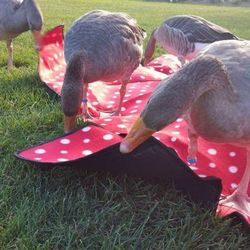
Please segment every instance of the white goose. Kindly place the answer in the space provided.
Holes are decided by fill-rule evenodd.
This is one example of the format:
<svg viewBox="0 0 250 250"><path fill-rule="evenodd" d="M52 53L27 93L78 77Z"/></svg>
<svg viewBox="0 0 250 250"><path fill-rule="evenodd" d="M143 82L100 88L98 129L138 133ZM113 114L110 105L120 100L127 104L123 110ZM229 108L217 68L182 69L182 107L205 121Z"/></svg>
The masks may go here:
<svg viewBox="0 0 250 250"><path fill-rule="evenodd" d="M190 60L197 56L198 53L208 45L216 41L234 39L238 40L239 38L224 28L206 20L198 16L186 15L180 15L169 18L165 21L158 27L153 31L150 37L145 50L144 61L144 65L147 65L152 58L156 45L157 41L165 50L179 58L179 59L183 66L186 60Z"/></svg>
<svg viewBox="0 0 250 250"><path fill-rule="evenodd" d="M108 81L121 80L120 96L120 100L118 108L115 114L118 115L121 109L123 99L126 89L126 85L133 71L139 66L142 55L142 47L144 35L144 31L139 27L136 21L124 13L113 13L106 11L96 10L88 13L76 20L70 28L65 37L65 49L64 49L67 65L65 77L62 89L62 106L64 114L64 129L66 133L74 128L77 115L79 111L82 100L83 102L83 115L85 119L89 117L87 110L87 96L88 84L97 80Z"/></svg>
<svg viewBox="0 0 250 250"><path fill-rule="evenodd" d="M26 31L31 30L37 47L40 47L40 43L42 34L41 33L43 22L42 14L38 6L34 0L0 0L0 40L6 41L7 48L8 52L8 68L10 69L13 65L13 39L22 33Z"/></svg>
<svg viewBox="0 0 250 250"><path fill-rule="evenodd" d="M247 165L242 179L234 193L221 202L229 205L238 204L237 207L247 211L250 215L250 199L247 194L250 178L250 75L249 71L250 65L250 41L222 41L213 43L199 56L174 74L162 81L152 94L147 104L136 122L120 146L121 153L128 153L148 138L153 133L161 129L174 121L181 115L186 114L188 125L188 132L190 141L188 150L190 162L194 164L196 160L197 144L197 138L200 136L207 140L219 143L228 143L240 146L247 149Z"/></svg>

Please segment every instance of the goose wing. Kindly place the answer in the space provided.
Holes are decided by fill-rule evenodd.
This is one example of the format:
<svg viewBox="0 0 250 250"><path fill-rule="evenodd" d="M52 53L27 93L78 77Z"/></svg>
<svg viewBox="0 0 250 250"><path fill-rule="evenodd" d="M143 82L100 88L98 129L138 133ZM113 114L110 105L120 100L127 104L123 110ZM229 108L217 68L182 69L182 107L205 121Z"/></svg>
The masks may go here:
<svg viewBox="0 0 250 250"><path fill-rule="evenodd" d="M220 26L206 20L200 17L196 16L180 15L181 16L176 16L169 19L165 21L165 25L166 24L172 28L178 29L182 31L187 37L190 42L212 43L213 42L221 40L229 40L234 39L239 40L239 38L226 29Z"/></svg>

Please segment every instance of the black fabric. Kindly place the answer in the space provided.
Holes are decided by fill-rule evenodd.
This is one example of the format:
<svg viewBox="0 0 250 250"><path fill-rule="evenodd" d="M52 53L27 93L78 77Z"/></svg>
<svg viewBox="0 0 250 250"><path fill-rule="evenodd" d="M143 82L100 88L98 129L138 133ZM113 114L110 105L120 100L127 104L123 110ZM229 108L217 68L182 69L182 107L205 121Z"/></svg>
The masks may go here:
<svg viewBox="0 0 250 250"><path fill-rule="evenodd" d="M127 174L128 176L139 177L148 181L167 184L172 182L176 189L181 191L192 201L207 209L214 209L218 202L222 188L221 179L214 177L199 178L177 155L173 149L167 147L153 137L152 137L129 154L121 154L119 150L119 144L116 144L89 156L74 161L57 164L52 164L36 163L36 167L52 167L60 165L83 168L90 170L110 172L115 175Z"/></svg>

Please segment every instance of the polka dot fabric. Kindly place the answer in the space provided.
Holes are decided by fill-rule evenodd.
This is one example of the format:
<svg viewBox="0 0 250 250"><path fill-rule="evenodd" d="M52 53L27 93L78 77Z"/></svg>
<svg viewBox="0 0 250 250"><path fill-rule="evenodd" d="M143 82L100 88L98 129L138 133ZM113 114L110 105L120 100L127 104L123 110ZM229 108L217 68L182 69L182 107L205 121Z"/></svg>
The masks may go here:
<svg viewBox="0 0 250 250"><path fill-rule="evenodd" d="M87 126L75 132L56 139L50 142L42 144L19 153L19 156L22 158L31 160L37 162L57 163L77 160L77 159L88 156L114 144L121 142L121 137L115 134L103 129L99 128L95 126Z"/></svg>
<svg viewBox="0 0 250 250"><path fill-rule="evenodd" d="M147 67L139 66L132 75L129 81L121 112L121 116L110 116L110 113L116 110L120 97L119 93L120 83L117 81L107 83L99 81L89 84L88 98L89 102L89 110L94 118L92 121L101 127L90 126L71 134L59 138L47 143L23 151L18 153L21 158L36 162L53 163L72 161L98 152L103 149L121 141L119 134L126 134L141 111L153 90L161 80L179 69L180 64L176 57L169 55L164 55L148 63ZM202 178L208 176L216 176L221 178L223 186L222 196L230 195L235 189L239 183L243 174L246 163L246 152L244 149L229 145L211 143L199 138L199 143L198 162L197 167L192 167L193 172ZM65 71L65 64L63 50L63 26L59 26L45 34L44 40L45 47L40 51L39 69L39 75L41 79L47 86L60 95L62 85ZM186 123L181 117L164 129L154 134L154 137L166 145L175 149L180 158L185 162L187 157L187 140ZM245 212L224 206L218 206L218 215L225 216L233 212L237 212L241 213L250 225L250 215ZM250 187L248 193L250 196Z"/></svg>

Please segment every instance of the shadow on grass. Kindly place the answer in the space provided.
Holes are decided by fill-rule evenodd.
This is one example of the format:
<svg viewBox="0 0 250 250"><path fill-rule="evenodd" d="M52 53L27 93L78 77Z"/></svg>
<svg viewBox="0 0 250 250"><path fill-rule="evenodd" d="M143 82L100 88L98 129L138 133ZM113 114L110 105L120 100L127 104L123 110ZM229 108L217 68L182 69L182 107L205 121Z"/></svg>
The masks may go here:
<svg viewBox="0 0 250 250"><path fill-rule="evenodd" d="M31 64L27 61L28 62L23 61L21 62L17 60L15 61L14 59L14 64L13 68L15 69L16 67L17 69L20 68L25 67L29 67L30 65ZM7 68L7 60L5 61L1 61L0 64L0 68L8 69Z"/></svg>

